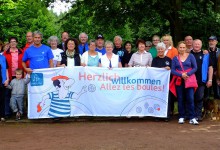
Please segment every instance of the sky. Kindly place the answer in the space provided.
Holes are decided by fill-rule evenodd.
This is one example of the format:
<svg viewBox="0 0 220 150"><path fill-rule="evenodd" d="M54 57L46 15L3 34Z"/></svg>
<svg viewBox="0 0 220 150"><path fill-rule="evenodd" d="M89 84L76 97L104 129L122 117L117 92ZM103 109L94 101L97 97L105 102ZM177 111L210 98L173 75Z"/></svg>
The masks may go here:
<svg viewBox="0 0 220 150"><path fill-rule="evenodd" d="M70 2L66 3L65 1L61 0L55 0L55 2L51 4L52 5L47 8L50 10L51 10L58 15L61 13L67 12L71 7L72 4Z"/></svg>

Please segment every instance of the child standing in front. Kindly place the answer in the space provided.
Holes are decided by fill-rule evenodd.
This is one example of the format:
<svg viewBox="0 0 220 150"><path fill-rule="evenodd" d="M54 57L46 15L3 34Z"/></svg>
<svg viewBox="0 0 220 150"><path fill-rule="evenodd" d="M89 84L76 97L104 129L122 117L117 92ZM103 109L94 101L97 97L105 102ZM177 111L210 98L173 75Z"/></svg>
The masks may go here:
<svg viewBox="0 0 220 150"><path fill-rule="evenodd" d="M15 74L16 72L16 78L11 81L11 83L6 87L13 90L12 91L10 102L10 105L13 112L16 113L16 120L20 120L23 113L24 101L25 87L30 81L30 76L28 73L27 76L29 78L23 79L25 78L22 78L23 71L20 69L16 69Z"/></svg>

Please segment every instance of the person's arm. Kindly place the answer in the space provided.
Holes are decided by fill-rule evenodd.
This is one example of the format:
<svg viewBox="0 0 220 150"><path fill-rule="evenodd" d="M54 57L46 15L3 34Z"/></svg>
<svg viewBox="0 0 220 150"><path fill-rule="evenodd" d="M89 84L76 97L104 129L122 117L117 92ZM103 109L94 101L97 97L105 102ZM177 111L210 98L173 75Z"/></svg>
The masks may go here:
<svg viewBox="0 0 220 150"><path fill-rule="evenodd" d="M122 68L122 65L120 57L119 56L118 62L119 60L118 64L118 68Z"/></svg>
<svg viewBox="0 0 220 150"><path fill-rule="evenodd" d="M102 67L101 60L101 58L99 59L99 63L98 67Z"/></svg>
<svg viewBox="0 0 220 150"><path fill-rule="evenodd" d="M11 89L13 88L13 79L6 87L6 88Z"/></svg>
<svg viewBox="0 0 220 150"><path fill-rule="evenodd" d="M79 97L83 94L87 92L87 86L83 86L80 92L79 93L75 93L75 92L72 94L71 99L79 99Z"/></svg>
<svg viewBox="0 0 220 150"><path fill-rule="evenodd" d="M148 62L147 67L151 67L152 62L153 58L151 54L149 52L149 58Z"/></svg>
<svg viewBox="0 0 220 150"><path fill-rule="evenodd" d="M50 59L49 62L49 66L50 68L54 68L53 59Z"/></svg>
<svg viewBox="0 0 220 150"><path fill-rule="evenodd" d="M197 71L197 65L196 60L193 54L189 54L188 58L189 56L190 58L190 59L192 66L192 70L190 70L187 74L187 76L191 76L193 74Z"/></svg>
<svg viewBox="0 0 220 150"><path fill-rule="evenodd" d="M9 79L8 68L8 64L6 60L6 69L7 67L6 72L6 81L4 82L4 86L7 86L9 83Z"/></svg>
<svg viewBox="0 0 220 150"><path fill-rule="evenodd" d="M29 74L33 72L34 71L30 68L27 68L26 63L26 61L30 60L28 58L27 49L24 53L22 60L22 65L25 71Z"/></svg>
<svg viewBox="0 0 220 150"><path fill-rule="evenodd" d="M182 77L182 74L176 71L176 67L178 62L179 64L177 57L174 57L172 61L171 69L171 73L174 75L181 77Z"/></svg>
<svg viewBox="0 0 220 150"><path fill-rule="evenodd" d="M208 80L206 84L206 85L208 88L212 86L212 82L213 72L213 67L211 66L209 66L208 75Z"/></svg>
<svg viewBox="0 0 220 150"><path fill-rule="evenodd" d="M122 65L120 61L118 64L118 68L122 68Z"/></svg>
<svg viewBox="0 0 220 150"><path fill-rule="evenodd" d="M132 54L132 55L129 61L128 66L128 67L132 67L134 58L134 54L136 53Z"/></svg>
<svg viewBox="0 0 220 150"><path fill-rule="evenodd" d="M57 67L66 67L66 65L65 64L61 64L61 61L58 61L57 63Z"/></svg>
<svg viewBox="0 0 220 150"><path fill-rule="evenodd" d="M27 68L26 65L26 63L22 61L22 65L25 71L29 74L33 72L34 71L30 68Z"/></svg>
<svg viewBox="0 0 220 150"><path fill-rule="evenodd" d="M86 52L84 53L83 54L81 58L81 66L84 66L85 68L86 64L85 61L86 63ZM88 58L88 55L87 56Z"/></svg>
<svg viewBox="0 0 220 150"><path fill-rule="evenodd" d="M26 85L27 84L30 82L30 74L26 74L28 75L26 77L28 78L24 79Z"/></svg>

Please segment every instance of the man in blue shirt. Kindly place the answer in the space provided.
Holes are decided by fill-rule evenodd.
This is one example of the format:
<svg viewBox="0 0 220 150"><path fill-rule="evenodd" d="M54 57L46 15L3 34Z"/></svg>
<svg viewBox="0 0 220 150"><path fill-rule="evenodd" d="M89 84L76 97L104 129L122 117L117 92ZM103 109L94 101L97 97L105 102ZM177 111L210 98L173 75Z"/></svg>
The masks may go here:
<svg viewBox="0 0 220 150"><path fill-rule="evenodd" d="M102 53L103 56L106 52L106 50L104 46L104 39L103 35L99 34L96 38L96 49L94 49L98 52Z"/></svg>
<svg viewBox="0 0 220 150"><path fill-rule="evenodd" d="M35 31L33 34L33 36L34 44L27 49L24 54L22 61L22 65L27 73L31 73L33 70L34 69L49 68L53 68L53 57L54 57L50 48L50 47L47 46L41 43L42 39L42 33L38 31ZM29 60L30 62L30 68L27 68L26 64L25 62Z"/></svg>
<svg viewBox="0 0 220 150"><path fill-rule="evenodd" d="M87 42L88 40L88 35L86 33L82 32L81 34L80 32L79 39L80 43L78 47L79 49L79 53L82 55L84 52L89 50L89 47Z"/></svg>

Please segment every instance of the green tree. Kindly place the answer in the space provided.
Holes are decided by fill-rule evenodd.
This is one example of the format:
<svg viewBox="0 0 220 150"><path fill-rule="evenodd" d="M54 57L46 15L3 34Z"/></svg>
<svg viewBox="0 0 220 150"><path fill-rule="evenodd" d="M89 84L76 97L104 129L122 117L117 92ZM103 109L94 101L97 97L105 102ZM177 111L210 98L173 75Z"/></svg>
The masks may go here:
<svg viewBox="0 0 220 150"><path fill-rule="evenodd" d="M48 10L44 2L40 0L19 0L15 1L7 0L1 0L0 11L0 17L1 25L0 32L2 36L1 38L5 41L6 41L8 37L13 36L19 37L18 38L20 42L20 46L24 44L25 42L25 35L27 31L32 31L39 30L43 33L44 37L44 42L46 42L47 38L52 35L56 35L59 31L60 26L57 22L57 16Z"/></svg>
<svg viewBox="0 0 220 150"><path fill-rule="evenodd" d="M114 36L115 34L119 34L123 37L127 37L127 33L129 29L129 39L135 39L140 38L149 39L152 35L157 34L161 35L166 34L172 34L175 43L181 40L183 40L184 36L189 34L194 37L204 39L211 34L219 33L218 29L219 23L219 9L220 4L219 0L184 0L169 0L165 1L161 0L150 0L146 1L142 0L138 0L134 1L130 0L92 0L94 1L86 0L76 0L73 4L74 11L71 10L70 12L66 14L65 23L62 27L68 28L64 25L74 23L75 26L80 26L80 29L93 35L94 30L106 34L107 37ZM88 24L87 20L88 21L92 24ZM79 22L83 20L85 22Z"/></svg>

